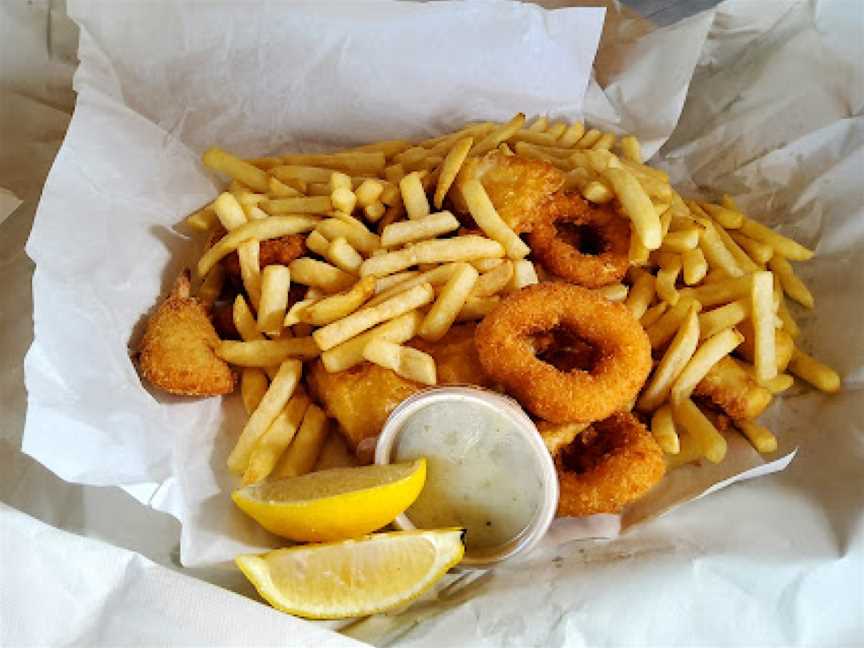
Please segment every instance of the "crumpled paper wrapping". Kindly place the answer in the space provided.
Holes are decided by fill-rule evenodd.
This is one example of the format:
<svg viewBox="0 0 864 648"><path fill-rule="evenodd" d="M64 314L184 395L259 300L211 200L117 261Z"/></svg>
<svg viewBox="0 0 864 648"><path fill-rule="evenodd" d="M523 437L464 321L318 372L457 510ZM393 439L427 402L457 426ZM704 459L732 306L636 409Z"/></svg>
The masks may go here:
<svg viewBox="0 0 864 648"><path fill-rule="evenodd" d="M235 549L223 534L246 534L248 523L227 516L219 473L227 443L217 424L238 427L228 404L224 413L213 403L158 403L139 387L132 367L116 360L145 304L152 304L181 261L186 244L168 229L185 213L211 196L215 186L202 174L188 145L200 148L211 143L201 111L209 87L172 78L168 61L158 59L159 71L142 71L149 59L121 64L131 21L98 19L77 3L70 8L83 27L78 114L48 184L29 249L36 262L36 342L28 358L28 388L32 395L24 449L67 479L99 484L161 484L151 501L184 520L184 558L211 564ZM823 3L762 5L737 2L621 46L623 66L591 81L583 110L590 120L613 127L618 123L644 137L648 151L658 148L678 126L660 157L676 179L706 193L723 190L739 194L740 205L765 221L791 224L790 232L819 247L817 259L801 268L820 302L816 318L804 318L805 337L817 354L840 369L849 391L861 387L861 328L851 326L861 292L861 274L860 181L861 155L860 45L847 35L849 20ZM600 642L613 634L618 642L637 641L648 626L656 643L719 636L706 617L702 634L675 635L681 624L657 629L648 610L632 631L602 623L617 606L602 607L583 580L588 573L621 582L613 573L623 557L660 553L657 587L687 586L688 578L676 577L669 559L699 555L691 539L700 529L671 527L667 517L633 531L611 545L548 546L525 565L516 564L397 618L377 617L348 631L373 639L403 635L419 612L426 623L402 640L420 643L509 640L526 643ZM803 389L773 409L771 424L788 450L798 444L835 466L834 476L849 477L835 492L850 498L856 475L837 449L860 437L861 403L852 393L831 399ZM321 131L268 130L282 117L265 112L266 123L249 125L242 117L261 105L241 93L225 111L232 119L213 117L221 143L247 153L330 142ZM382 120L395 128L350 140L430 132L479 115L458 112L466 97L459 97L453 114L421 124ZM188 101L164 119L142 107L154 88L164 82ZM502 92L482 116L501 117L526 106L523 98ZM835 637L853 637L855 593L841 604ZM75 320L99 324L99 340L66 338ZM218 45L223 33L193 63L219 62L218 71L232 63ZM95 198L69 228L70 196L80 196L84 187ZM147 227L166 249L142 248L134 233ZM39 245L51 239L80 247L80 254L60 254ZM775 641L789 638L780 621L753 636ZM859 518L837 533L847 548L861 532ZM808 442L814 426L832 434L833 449ZM728 520L763 515L737 500ZM572 117L552 93L540 110ZM172 34L188 36L183 20L171 13ZM731 596L724 609L738 614L743 597ZM529 606L523 588L543 582ZM787 79L802 65L808 70L792 88ZM273 58L249 62L248 71L273 65ZM245 535L236 548L269 540ZM757 619L747 616L739 629L757 630ZM93 137L99 129L113 133L110 143ZM89 272L86 290L70 279ZM57 428L70 440L58 453ZM253 20L252 33L260 37L263 21ZM181 95L187 84L205 96ZM795 638L806 642L807 628L796 628ZM106 412L106 399L124 408ZM131 153L118 163L117 148ZM189 520L201 533L188 536ZM137 435L145 421L148 437ZM603 520L607 532L618 523ZM93 389L80 390L82 377ZM731 533L726 523L716 531Z"/></svg>

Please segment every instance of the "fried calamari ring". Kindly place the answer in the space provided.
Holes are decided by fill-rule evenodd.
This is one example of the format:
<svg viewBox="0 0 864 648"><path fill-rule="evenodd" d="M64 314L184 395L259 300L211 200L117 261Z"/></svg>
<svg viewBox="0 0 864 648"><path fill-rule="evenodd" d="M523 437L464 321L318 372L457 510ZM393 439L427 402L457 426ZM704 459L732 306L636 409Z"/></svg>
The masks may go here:
<svg viewBox="0 0 864 648"><path fill-rule="evenodd" d="M547 218L535 225L527 240L535 257L550 272L570 282L591 288L601 287L622 280L629 266L630 225L609 207L590 205L578 195L562 193L550 200L547 207Z"/></svg>
<svg viewBox="0 0 864 648"><path fill-rule="evenodd" d="M625 506L641 497L663 477L666 467L663 452L649 431L629 412L617 412L602 421L596 422L580 433L570 443L551 450L558 475L560 492L557 515L575 517L603 513L617 513Z"/></svg>
<svg viewBox="0 0 864 648"><path fill-rule="evenodd" d="M475 336L479 359L486 373L494 380L500 383L536 416L555 423L599 420L624 407L635 397L645 381L651 368L651 349L646 332L623 304L613 303L587 289L560 282L550 282L527 287L506 297L478 326ZM541 353L547 352L551 332L553 351L556 337L573 337L592 348L587 367L582 363L585 353L578 351L579 361L560 368L537 356L539 340Z"/></svg>

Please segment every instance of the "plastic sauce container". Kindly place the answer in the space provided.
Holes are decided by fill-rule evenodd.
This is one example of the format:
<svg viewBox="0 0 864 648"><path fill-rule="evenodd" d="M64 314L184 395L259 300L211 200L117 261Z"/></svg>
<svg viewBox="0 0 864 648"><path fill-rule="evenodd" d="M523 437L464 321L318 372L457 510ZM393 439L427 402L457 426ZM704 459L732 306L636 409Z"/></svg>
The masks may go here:
<svg viewBox="0 0 864 648"><path fill-rule="evenodd" d="M394 523L404 530L459 526L466 529L466 554L460 566L478 568L487 567L528 551L540 541L554 518L558 502L558 481L553 462L534 424L515 401L500 394L474 387L448 386L423 391L407 399L395 408L385 423L376 445L375 464L408 461L422 456L427 458L427 480L421 495Z"/></svg>

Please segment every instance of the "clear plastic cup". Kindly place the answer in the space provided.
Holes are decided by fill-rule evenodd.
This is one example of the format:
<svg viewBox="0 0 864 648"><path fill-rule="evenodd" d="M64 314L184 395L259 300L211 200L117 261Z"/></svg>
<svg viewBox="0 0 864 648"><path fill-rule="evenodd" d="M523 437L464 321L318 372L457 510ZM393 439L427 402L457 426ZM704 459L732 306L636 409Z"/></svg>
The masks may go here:
<svg viewBox="0 0 864 648"><path fill-rule="evenodd" d="M375 464L389 464L398 444L399 435L407 422L418 412L433 403L456 402L493 410L511 421L519 434L518 438L524 443L525 462L534 462L542 487L540 503L528 525L516 536L495 547L486 547L474 550L467 548L461 567L481 569L490 567L503 561L528 552L542 539L554 518L558 503L559 492L557 474L552 460L535 425L516 401L498 393L472 386L447 386L427 389L412 396L398 405L389 416L383 427L375 448ZM399 529L412 530L417 528L404 512L393 522Z"/></svg>

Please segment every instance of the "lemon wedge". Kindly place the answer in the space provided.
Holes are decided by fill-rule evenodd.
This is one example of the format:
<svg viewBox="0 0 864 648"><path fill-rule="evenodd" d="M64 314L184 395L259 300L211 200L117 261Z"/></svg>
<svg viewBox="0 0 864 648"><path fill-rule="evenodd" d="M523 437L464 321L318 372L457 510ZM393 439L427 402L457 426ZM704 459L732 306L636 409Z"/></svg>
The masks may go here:
<svg viewBox="0 0 864 648"><path fill-rule="evenodd" d="M426 476L426 459L421 459L408 463L330 469L292 478L257 484L234 491L231 496L236 505L272 533L297 541L333 541L357 537L379 529L391 522L415 501L424 485Z"/></svg>
<svg viewBox="0 0 864 648"><path fill-rule="evenodd" d="M260 555L241 555L236 558L237 565L265 600L277 609L306 618L321 619L337 619L374 614L403 605L415 599L437 582L463 555L462 528L373 534L360 539L279 549Z"/></svg>

